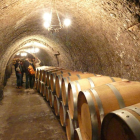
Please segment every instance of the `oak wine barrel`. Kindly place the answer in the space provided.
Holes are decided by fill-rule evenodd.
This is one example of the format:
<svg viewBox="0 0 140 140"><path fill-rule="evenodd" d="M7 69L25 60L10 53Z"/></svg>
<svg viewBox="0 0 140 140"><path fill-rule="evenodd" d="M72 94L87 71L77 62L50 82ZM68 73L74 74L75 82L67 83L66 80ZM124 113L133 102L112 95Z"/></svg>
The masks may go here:
<svg viewBox="0 0 140 140"><path fill-rule="evenodd" d="M61 100L60 105L60 122L63 127L67 126L66 125L66 113L68 109L68 108L64 106L63 102Z"/></svg>
<svg viewBox="0 0 140 140"><path fill-rule="evenodd" d="M36 82L36 86L37 92L39 88L39 84L40 82L37 78Z"/></svg>
<svg viewBox="0 0 140 140"><path fill-rule="evenodd" d="M52 70L58 68L56 67L51 67L51 66L47 69L43 69L42 76L42 80L45 84L46 82L46 77L47 71Z"/></svg>
<svg viewBox="0 0 140 140"><path fill-rule="evenodd" d="M54 95L54 107L55 115L58 116L60 115L60 102L56 95Z"/></svg>
<svg viewBox="0 0 140 140"><path fill-rule="evenodd" d="M41 92L41 94L44 98L46 94L46 89L45 84L43 81Z"/></svg>
<svg viewBox="0 0 140 140"><path fill-rule="evenodd" d="M49 102L51 107L53 108L54 106L54 96L53 92L50 91L49 94Z"/></svg>
<svg viewBox="0 0 140 140"><path fill-rule="evenodd" d="M37 88L37 79L35 79L34 86L34 88Z"/></svg>
<svg viewBox="0 0 140 140"><path fill-rule="evenodd" d="M74 129L72 119L71 120L69 112L67 109L66 118L66 131L67 139L70 140L74 140Z"/></svg>
<svg viewBox="0 0 140 140"><path fill-rule="evenodd" d="M77 99L79 91L81 91L96 87L97 86L98 86L109 83L117 81L121 81L123 79L115 77L103 76L94 76L96 77L91 77L83 79L77 80L78 81L73 81L68 84L68 102L69 112L72 119L77 119Z"/></svg>
<svg viewBox="0 0 140 140"><path fill-rule="evenodd" d="M61 89L62 85L61 87L62 79L62 78L69 77L76 75L77 75L78 78L78 74L82 74L82 72L78 71L71 71L73 72L66 73L59 75L57 75L55 81L56 81L55 86L56 90L56 94L58 98L62 98L62 91Z"/></svg>
<svg viewBox="0 0 140 140"><path fill-rule="evenodd" d="M48 70L54 68L51 66L41 66L43 67L39 67L39 80L42 81L43 81L43 78L44 70Z"/></svg>
<svg viewBox="0 0 140 140"><path fill-rule="evenodd" d="M62 100L65 106L68 106L68 83L74 81L81 79L87 78L88 77L92 77L96 75L92 73L78 73L78 74L67 77L63 77L60 84L57 83L57 78L56 81L56 87L57 85L56 89L58 89L58 93L60 93L62 90ZM59 88L59 87L61 83L61 88Z"/></svg>
<svg viewBox="0 0 140 140"><path fill-rule="evenodd" d="M49 101L49 98L51 90L50 90L48 86L46 86L46 100Z"/></svg>
<svg viewBox="0 0 140 140"><path fill-rule="evenodd" d="M60 72L65 69L61 68L57 68L52 70L47 71L47 76L45 77L47 77L46 81L46 85L50 87L51 87L50 84L50 77L52 72L58 72L59 71Z"/></svg>
<svg viewBox="0 0 140 140"><path fill-rule="evenodd" d="M140 102L140 82L130 81L118 81L120 82L115 82L99 86L92 89L89 89L84 91L80 91L78 97L77 109L78 111L78 117L79 127L81 131L82 137L83 139L94 140L92 139L99 140L100 138L101 124L105 115L115 110L129 106Z"/></svg>
<svg viewBox="0 0 140 140"><path fill-rule="evenodd" d="M42 81L41 80L40 89L40 93L43 97L43 92L45 83Z"/></svg>
<svg viewBox="0 0 140 140"><path fill-rule="evenodd" d="M38 86L37 91L40 92L41 85L42 81L38 81Z"/></svg>
<svg viewBox="0 0 140 140"><path fill-rule="evenodd" d="M62 75L66 73L69 75L71 75L70 72L71 74L72 70L60 70L62 71L52 72L50 75L50 85L52 92L56 92L55 81L56 83L56 77L57 75L61 75L62 73Z"/></svg>
<svg viewBox="0 0 140 140"><path fill-rule="evenodd" d="M102 125L101 132L101 136L102 140L140 140L140 103L124 108L120 109L110 113L105 116Z"/></svg>
<svg viewBox="0 0 140 140"><path fill-rule="evenodd" d="M35 77L36 79L40 80L40 76L41 70L50 68L50 66L41 66L36 68Z"/></svg>

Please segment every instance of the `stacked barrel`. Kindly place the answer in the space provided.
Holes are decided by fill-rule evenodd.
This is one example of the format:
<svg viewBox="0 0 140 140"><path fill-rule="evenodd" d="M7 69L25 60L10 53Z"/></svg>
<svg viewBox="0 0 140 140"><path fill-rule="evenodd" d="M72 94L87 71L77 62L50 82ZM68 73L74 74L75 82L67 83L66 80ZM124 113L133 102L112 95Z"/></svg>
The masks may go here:
<svg viewBox="0 0 140 140"><path fill-rule="evenodd" d="M123 132L125 133L125 128L123 128L123 124L124 124L123 120L126 116L133 115L137 116L137 120L140 120L139 116L135 114L136 109L140 116L140 112L138 108L140 108L139 104L133 107L133 114L131 107L127 107L135 104L140 103L140 82L123 79L117 77L113 77L98 75L97 74L70 70L57 67L42 66L37 68L36 73L36 88L41 95L45 97L54 111L55 115L59 117L61 125L66 128L67 140L101 140L99 139L107 140L125 140ZM112 130L113 125L117 126L122 129L117 131L119 132L123 130L120 137L116 132L117 127ZM129 140L131 137L139 137L133 131L130 130L128 131L135 134L131 134ZM123 109L123 111L121 110L114 112L118 109ZM127 123L125 125L129 127ZM124 116L125 112L127 114ZM136 131L136 129L133 130Z"/></svg>

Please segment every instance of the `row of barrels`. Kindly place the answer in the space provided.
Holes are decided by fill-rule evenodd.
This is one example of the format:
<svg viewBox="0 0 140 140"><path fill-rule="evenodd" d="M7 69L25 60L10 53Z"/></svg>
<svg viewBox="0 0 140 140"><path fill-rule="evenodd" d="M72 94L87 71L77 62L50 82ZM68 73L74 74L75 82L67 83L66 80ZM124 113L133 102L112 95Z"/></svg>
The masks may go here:
<svg viewBox="0 0 140 140"><path fill-rule="evenodd" d="M55 112L56 116L60 116L60 121L62 126L66 127L66 132L68 140L129 140L127 139L136 140L140 140L139 132L140 122L140 117L139 119L140 111L140 82L123 79L116 77L103 76L91 73L85 73L63 69L64 68L43 66L44 67L38 67L36 71L36 87L40 94L45 97L47 101L49 101L51 107L54 107Z"/></svg>

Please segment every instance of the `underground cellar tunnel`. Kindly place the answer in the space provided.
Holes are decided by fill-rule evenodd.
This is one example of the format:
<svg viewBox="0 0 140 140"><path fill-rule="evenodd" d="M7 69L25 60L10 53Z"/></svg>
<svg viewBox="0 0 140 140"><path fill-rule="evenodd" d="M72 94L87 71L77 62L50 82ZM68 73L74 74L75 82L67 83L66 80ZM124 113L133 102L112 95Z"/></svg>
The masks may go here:
<svg viewBox="0 0 140 140"><path fill-rule="evenodd" d="M0 95L1 103L8 96L4 90L8 83L9 78L15 72L11 70L13 65L12 63L18 53L24 52L38 60L40 66L46 66L59 67L73 71L76 71L92 73L113 77L118 77L132 81L140 81L140 9L140 0L75 0L29 0L14 0L10 1L4 0L0 0L0 32L1 30L0 39ZM46 13L51 13L52 9L54 17L52 24L58 25L49 30L44 27L44 22L43 15ZM70 26L63 26L63 22L66 17L71 20ZM39 52L37 53L28 52L27 50L34 47L39 48ZM1 132L0 136L2 136Z"/></svg>

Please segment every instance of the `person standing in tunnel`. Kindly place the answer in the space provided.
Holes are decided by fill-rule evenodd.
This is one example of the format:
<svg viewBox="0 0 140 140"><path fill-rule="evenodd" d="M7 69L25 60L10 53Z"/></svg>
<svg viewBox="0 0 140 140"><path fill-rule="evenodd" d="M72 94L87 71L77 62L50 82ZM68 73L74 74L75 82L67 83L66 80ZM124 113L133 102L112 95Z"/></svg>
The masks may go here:
<svg viewBox="0 0 140 140"><path fill-rule="evenodd" d="M32 65L35 72L36 69L36 65L35 58L32 59ZM35 78L35 74L33 74L32 77L32 87L34 87Z"/></svg>
<svg viewBox="0 0 140 140"><path fill-rule="evenodd" d="M26 81L25 88L28 89L29 87L29 81L30 83L29 79L30 81L28 68L29 66L29 59L27 57L23 65L24 70L26 77Z"/></svg>
<svg viewBox="0 0 140 140"><path fill-rule="evenodd" d="M26 88L25 86L26 89L30 88L33 89L34 83L34 77L33 79L34 75L35 74L31 74L29 71L29 66L33 68L35 71L35 68L30 59L31 58L26 58L25 62L24 63L24 68L26 76Z"/></svg>
<svg viewBox="0 0 140 140"><path fill-rule="evenodd" d="M23 81L24 71L23 64L23 60L20 61L20 62L22 69L22 73L21 71L22 79L21 77L22 83L21 82L22 86L24 82Z"/></svg>
<svg viewBox="0 0 140 140"><path fill-rule="evenodd" d="M19 58L16 62L15 66L15 70L17 79L17 88L19 88L20 89L22 85L22 73L21 75L22 71L22 69Z"/></svg>

